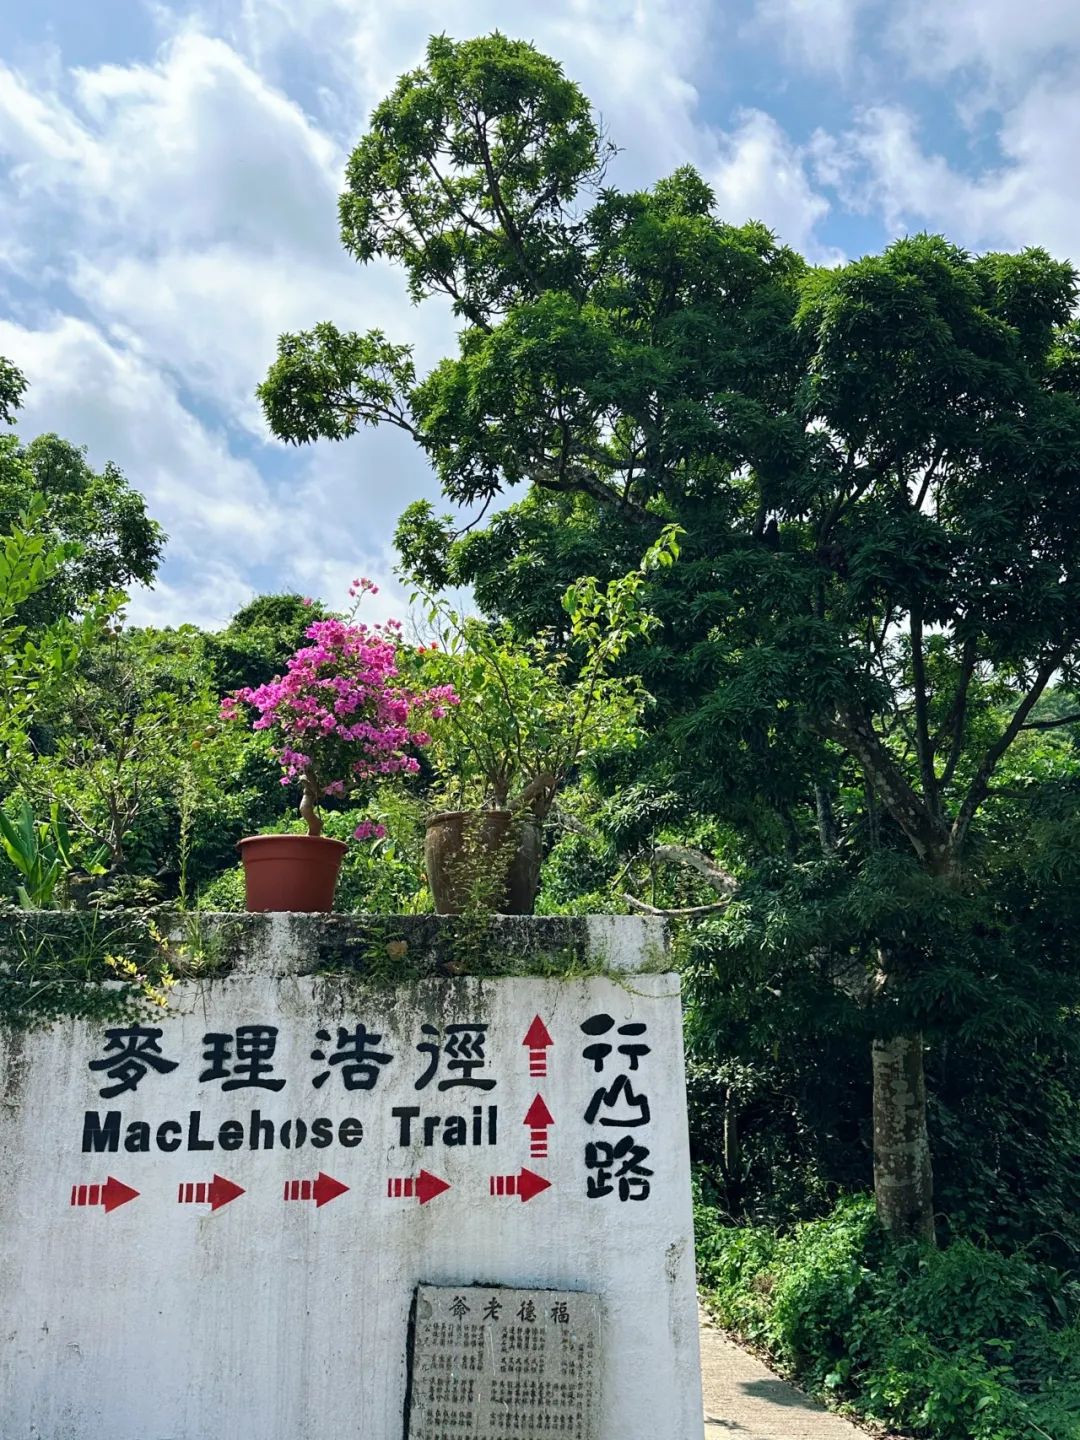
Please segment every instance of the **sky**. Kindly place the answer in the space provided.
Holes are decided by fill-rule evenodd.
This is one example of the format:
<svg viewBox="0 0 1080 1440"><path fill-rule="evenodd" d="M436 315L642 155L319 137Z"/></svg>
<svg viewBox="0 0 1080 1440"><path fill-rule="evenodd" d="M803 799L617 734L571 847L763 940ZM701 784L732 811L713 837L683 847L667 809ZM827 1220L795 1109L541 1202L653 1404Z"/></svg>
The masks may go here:
<svg viewBox="0 0 1080 1440"><path fill-rule="evenodd" d="M1080 263L1080 4L1073 0L546 0L542 5L505 0L34 0L33 5L0 4L0 349L31 381L18 431L25 437L50 429L86 447L92 464L118 463L170 537L156 587L134 594L129 614L137 623L221 625L255 593L295 590L343 606L350 580L364 574L381 584L376 619L405 609L390 542L397 515L416 497L439 498L436 480L406 435L372 430L343 443L286 448L269 435L254 396L282 333L326 320L413 344L421 372L453 346L454 326L445 305L411 305L400 274L381 264L357 267L337 241L336 204L344 164L373 107L420 58L431 32L462 39L499 29L551 53L588 94L620 152L608 175L612 185L643 186L689 161L712 183L723 219L759 219L815 262L832 264L883 248L894 236L929 228L975 251L1038 245Z"/></svg>

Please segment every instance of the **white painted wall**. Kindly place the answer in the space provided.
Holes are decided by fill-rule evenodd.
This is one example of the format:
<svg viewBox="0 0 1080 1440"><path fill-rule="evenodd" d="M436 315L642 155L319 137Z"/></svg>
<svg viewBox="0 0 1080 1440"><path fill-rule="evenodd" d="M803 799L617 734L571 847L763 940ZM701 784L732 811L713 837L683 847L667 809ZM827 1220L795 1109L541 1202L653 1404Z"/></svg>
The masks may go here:
<svg viewBox="0 0 1080 1440"><path fill-rule="evenodd" d="M8 1440L399 1440L403 1433L407 1319L415 1285L480 1283L597 1291L603 1299L602 1440L701 1440L701 1412L678 977L646 974L561 982L529 979L427 981L399 989L363 989L351 978L244 975L179 989L159 1043L178 1069L145 1075L134 1092L103 1100L107 1077L87 1069L103 1052L103 1026L68 1022L46 1033L0 1039L0 1436ZM583 1117L596 1088L626 1070L610 1056L600 1077L583 1057L582 1020L600 1011L622 1024L643 1020L650 1052L627 1077L650 1105L650 1124L628 1129L589 1127ZM195 1152L82 1153L86 1111L157 1126L199 1110L203 1137L233 1118L245 1123L244 1148ZM488 1092L463 1089L419 1091L421 1024L486 1021ZM285 1088L223 1091L221 1080L200 1083L205 1034L247 1024L278 1025L273 1075ZM345 1091L338 1069L316 1090L315 1030L362 1022L384 1037L379 1050L392 1055L372 1090ZM651 1194L641 1202L586 1197L585 1144L628 1136L650 1149ZM444 1145L402 1144L392 1108L419 1105L424 1114L470 1113L478 1103L497 1106L497 1144ZM364 1128L360 1145L317 1148L250 1150L246 1137L252 1109L273 1120L356 1117ZM73 1185L104 1183L109 1175L140 1192L116 1210L70 1204ZM179 1185L210 1181L217 1172L246 1191L223 1208L178 1203ZM528 1203L490 1195L489 1176L518 1173L523 1164L552 1183ZM427 1205L387 1196L390 1178L415 1176L422 1167L452 1185ZM325 1206L282 1199L287 1181L315 1178L322 1170L350 1189ZM523 1116L538 1091L555 1117L546 1160L532 1158ZM531 1078L523 1035L537 1013L552 1033L547 1080ZM623 1101L607 1117L638 1115Z"/></svg>

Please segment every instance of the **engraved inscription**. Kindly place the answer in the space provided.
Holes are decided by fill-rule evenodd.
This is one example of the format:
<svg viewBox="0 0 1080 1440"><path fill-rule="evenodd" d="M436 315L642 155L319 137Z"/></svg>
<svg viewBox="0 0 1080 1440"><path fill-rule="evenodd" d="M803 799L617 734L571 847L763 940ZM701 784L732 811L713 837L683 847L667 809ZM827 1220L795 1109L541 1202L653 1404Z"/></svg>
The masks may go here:
<svg viewBox="0 0 1080 1440"><path fill-rule="evenodd" d="M583 1292L520 1290L498 1287L422 1287L418 1288L412 1358L412 1388L408 1440L568 1440L596 1440L599 1346L599 1296Z"/></svg>

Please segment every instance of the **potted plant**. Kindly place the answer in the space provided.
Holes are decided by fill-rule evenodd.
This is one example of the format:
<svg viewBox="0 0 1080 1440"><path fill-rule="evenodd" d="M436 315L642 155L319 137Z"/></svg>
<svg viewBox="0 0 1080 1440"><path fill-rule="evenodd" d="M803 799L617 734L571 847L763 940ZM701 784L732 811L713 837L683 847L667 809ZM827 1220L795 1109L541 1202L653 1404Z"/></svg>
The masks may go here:
<svg viewBox="0 0 1080 1440"><path fill-rule="evenodd" d="M325 798L344 799L394 777L414 773L420 768L415 752L431 742L426 724L440 719L457 698L447 684L415 689L400 672L400 622L370 625L355 622L357 604L365 593L378 593L371 581L357 580L349 590L355 604L347 617L315 620L305 633L310 644L297 650L287 663L284 675L260 686L237 689L222 701L222 716L235 719L245 707L255 714L254 728L272 732L282 770L281 784L300 786L299 811L308 833L248 836L239 842L244 866L247 909L255 911L330 911L346 844L323 835L319 808ZM354 831L357 840L382 836L383 827L366 820Z"/></svg>
<svg viewBox="0 0 1080 1440"><path fill-rule="evenodd" d="M649 571L672 563L678 554L677 527L667 527L633 572L602 585L594 577L579 579L562 597L569 624L562 638L547 634L520 641L507 623L464 617L444 602L425 596L434 640L418 649L425 683L452 688L459 701L433 724L430 758L440 778L443 806L426 822L425 865L437 912L452 915L477 906L507 913L531 913L539 886L542 826L565 780L590 754L634 741L647 695L638 677L612 673L632 642L650 633L659 622L642 604L642 591Z"/></svg>

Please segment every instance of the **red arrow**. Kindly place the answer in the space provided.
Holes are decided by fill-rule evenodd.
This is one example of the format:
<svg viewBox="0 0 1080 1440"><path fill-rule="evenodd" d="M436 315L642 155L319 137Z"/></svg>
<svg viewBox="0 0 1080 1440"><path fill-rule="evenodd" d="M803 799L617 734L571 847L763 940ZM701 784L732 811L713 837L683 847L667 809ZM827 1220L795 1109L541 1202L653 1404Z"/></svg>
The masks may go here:
<svg viewBox="0 0 1080 1440"><path fill-rule="evenodd" d="M244 1189L227 1179L216 1174L211 1182L180 1182L178 1189L178 1203L210 1204L212 1212L221 1208L245 1193Z"/></svg>
<svg viewBox="0 0 1080 1440"><path fill-rule="evenodd" d="M284 1200L307 1200L314 1199L317 1209L347 1192L350 1187L321 1172L315 1180L287 1180L284 1184Z"/></svg>
<svg viewBox="0 0 1080 1440"><path fill-rule="evenodd" d="M547 1077L547 1058L546 1051L554 1042L541 1017L536 1014L522 1042L529 1050L529 1072L532 1077Z"/></svg>
<svg viewBox="0 0 1080 1440"><path fill-rule="evenodd" d="M490 1192L491 1196L518 1195L524 1203L550 1187L551 1182L523 1167L518 1175L490 1176Z"/></svg>
<svg viewBox="0 0 1080 1440"><path fill-rule="evenodd" d="M387 1198L418 1198L422 1206L451 1188L450 1183L422 1169L417 1177L399 1177L388 1179Z"/></svg>
<svg viewBox="0 0 1080 1440"><path fill-rule="evenodd" d="M548 1149L547 1128L556 1123L541 1095L537 1094L527 1112L523 1123L530 1128L530 1158L546 1158Z"/></svg>
<svg viewBox="0 0 1080 1440"><path fill-rule="evenodd" d="M76 1185L71 1188L71 1206L94 1206L101 1205L107 1213L138 1197L141 1193L110 1176L104 1185Z"/></svg>

